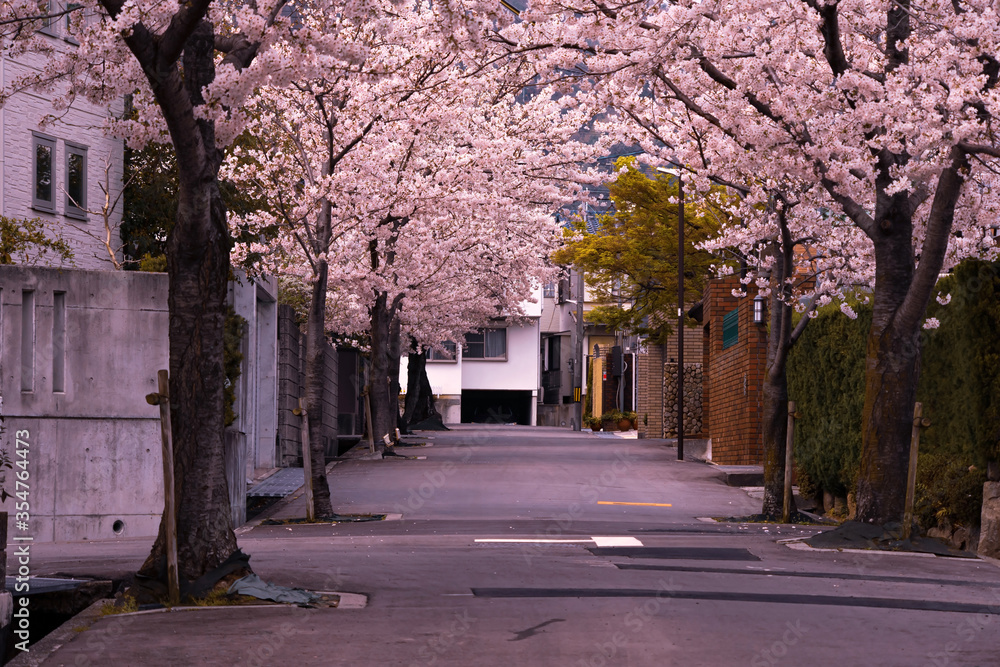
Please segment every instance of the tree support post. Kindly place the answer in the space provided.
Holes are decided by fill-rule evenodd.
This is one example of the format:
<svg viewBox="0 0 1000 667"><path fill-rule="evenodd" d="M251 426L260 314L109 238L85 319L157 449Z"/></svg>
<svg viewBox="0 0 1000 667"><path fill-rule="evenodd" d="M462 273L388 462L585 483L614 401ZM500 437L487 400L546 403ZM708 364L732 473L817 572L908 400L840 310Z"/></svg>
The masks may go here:
<svg viewBox="0 0 1000 667"><path fill-rule="evenodd" d="M368 446L369 444L370 453L374 454L376 452L373 432L374 428L371 407L369 386L364 387L362 394L364 398L365 415L366 419Z"/></svg>
<svg viewBox="0 0 1000 667"><path fill-rule="evenodd" d="M305 407L305 398L299 398L298 407L292 412L302 418L301 429L301 435L303 466L305 480L306 510L306 517L307 521L311 522L315 521L315 504L314 502L311 451L309 433L308 413Z"/></svg>
<svg viewBox="0 0 1000 667"><path fill-rule="evenodd" d="M922 417L922 403L917 401L914 405L914 415L912 429L906 492L903 521L901 532L901 539L906 540L910 538L912 529L915 498L915 489L920 433L920 429L930 427L930 420Z"/></svg>
<svg viewBox="0 0 1000 667"><path fill-rule="evenodd" d="M164 505L165 545L167 568L168 602L172 605L179 605L180 601L179 576L177 548L177 527L175 503L175 489L174 460L169 399L169 376L167 370L162 369L157 372L158 392L146 395L147 404L159 406L161 426L161 445L164 487Z"/></svg>
<svg viewBox="0 0 1000 667"><path fill-rule="evenodd" d="M791 519L792 495L793 461L794 423L796 416L796 401L789 401L787 411L787 426L785 451L784 484L782 523L789 523Z"/></svg>

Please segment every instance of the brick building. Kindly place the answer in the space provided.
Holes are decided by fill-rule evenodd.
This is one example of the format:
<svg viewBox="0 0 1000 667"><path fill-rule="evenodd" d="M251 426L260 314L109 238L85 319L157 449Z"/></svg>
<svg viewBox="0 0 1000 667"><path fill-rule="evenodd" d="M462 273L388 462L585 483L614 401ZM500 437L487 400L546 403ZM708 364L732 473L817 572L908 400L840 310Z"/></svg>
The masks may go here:
<svg viewBox="0 0 1000 667"><path fill-rule="evenodd" d="M704 385L703 397L704 429L711 440L711 457L715 463L727 465L761 464L763 455L761 425L764 377L767 354L767 333L765 325L753 323L753 298L749 296L740 298L734 297L732 291L741 287L736 276L708 282L702 303L691 312L703 325Z"/></svg>

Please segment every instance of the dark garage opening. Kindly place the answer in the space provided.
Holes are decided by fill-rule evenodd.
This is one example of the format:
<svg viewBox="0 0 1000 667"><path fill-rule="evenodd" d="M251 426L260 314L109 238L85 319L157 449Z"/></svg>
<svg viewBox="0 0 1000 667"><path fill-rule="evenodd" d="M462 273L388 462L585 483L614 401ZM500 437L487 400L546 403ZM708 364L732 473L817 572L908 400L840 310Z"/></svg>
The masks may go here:
<svg viewBox="0 0 1000 667"><path fill-rule="evenodd" d="M522 425L530 425L531 414L532 392L528 390L464 390L462 394L461 411L461 422L466 423L514 423Z"/></svg>

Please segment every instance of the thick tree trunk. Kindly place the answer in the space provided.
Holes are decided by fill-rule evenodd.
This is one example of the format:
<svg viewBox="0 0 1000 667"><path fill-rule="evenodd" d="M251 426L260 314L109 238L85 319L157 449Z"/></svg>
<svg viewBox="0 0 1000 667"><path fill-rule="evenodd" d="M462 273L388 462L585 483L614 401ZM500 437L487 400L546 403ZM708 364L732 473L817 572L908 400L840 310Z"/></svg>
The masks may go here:
<svg viewBox="0 0 1000 667"><path fill-rule="evenodd" d="M900 332L889 326L874 323L868 338L866 360L864 421L862 427L862 446L857 493L857 520L878 524L901 520L903 515L914 404L919 373L919 340L917 332Z"/></svg>
<svg viewBox="0 0 1000 667"><path fill-rule="evenodd" d="M238 549L232 525L224 460L223 337L229 269L229 238L225 209L216 179L222 155L215 147L214 128L210 121L194 119L193 106L202 103L200 89L214 78L214 38L211 25L203 20L187 41L183 56L185 77L174 70L148 73L154 93L167 121L180 164L177 221L167 240L170 400L174 453L178 563L181 581L193 581L229 558ZM158 578L165 548L164 525L162 519L158 536L140 573ZM129 42L141 63L143 44Z"/></svg>
<svg viewBox="0 0 1000 667"><path fill-rule="evenodd" d="M897 198L886 200L875 237L876 273L872 323L867 342L861 460L857 490L857 520L878 524L901 520L904 506L912 415L919 369L919 318L900 316L914 279L914 255L912 241L912 220ZM908 320L913 323L904 328L900 321ZM921 318L926 305L925 301L920 307Z"/></svg>
<svg viewBox="0 0 1000 667"><path fill-rule="evenodd" d="M389 346L391 314L387 306L387 295L383 292L378 294L370 311L371 329L371 367L369 381L369 389L374 433L372 435L379 450L384 447L383 436L391 434L396 426L398 408L393 406L390 400L389 375Z"/></svg>
<svg viewBox="0 0 1000 667"><path fill-rule="evenodd" d="M306 342L305 398L309 435L310 451L302 454L311 456L312 483L315 512L317 516L331 516L333 512L325 469L326 465L322 428L324 413L323 399L325 376L325 320L328 266L326 260L317 260L316 265L316 280L313 287L307 326Z"/></svg>

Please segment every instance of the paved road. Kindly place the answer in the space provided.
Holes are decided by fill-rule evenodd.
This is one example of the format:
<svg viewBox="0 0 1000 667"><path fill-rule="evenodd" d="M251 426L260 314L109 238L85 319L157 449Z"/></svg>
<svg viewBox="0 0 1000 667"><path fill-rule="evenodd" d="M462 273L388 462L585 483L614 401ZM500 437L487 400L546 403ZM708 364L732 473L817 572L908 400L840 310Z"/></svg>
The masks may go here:
<svg viewBox="0 0 1000 667"><path fill-rule="evenodd" d="M258 575L276 583L322 590L352 591L369 595L367 608L354 610L222 609L103 619L58 650L44 665L565 665L569 666L762 665L1000 665L1000 568L982 561L895 554L800 551L777 541L812 534L811 528L713 523L703 518L749 514L760 508L740 490L726 487L707 464L676 461L676 451L650 441L603 439L559 430L492 427L437 433L405 453L422 459L341 462L330 475L334 506L340 513L398 513L400 520L355 524L255 527L239 537ZM35 546L36 573L112 574L138 565L149 546L144 540L80 545ZM301 497L279 509L280 516L301 514Z"/></svg>

